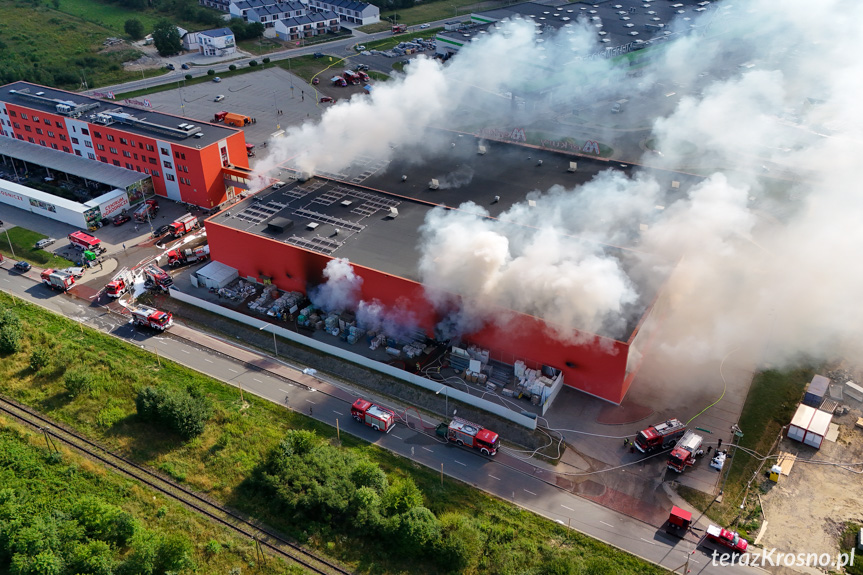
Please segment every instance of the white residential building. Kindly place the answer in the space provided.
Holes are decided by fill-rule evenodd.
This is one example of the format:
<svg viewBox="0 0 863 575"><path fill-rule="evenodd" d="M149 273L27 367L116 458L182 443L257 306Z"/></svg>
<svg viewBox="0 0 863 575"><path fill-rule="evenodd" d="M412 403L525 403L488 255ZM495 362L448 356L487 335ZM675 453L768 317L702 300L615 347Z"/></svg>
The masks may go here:
<svg viewBox="0 0 863 575"><path fill-rule="evenodd" d="M337 33L341 28L341 21L338 15L333 12L314 12L306 15L294 18L282 19L275 22L275 31L278 38L283 41L300 40L327 33L328 32Z"/></svg>
<svg viewBox="0 0 863 575"><path fill-rule="evenodd" d="M258 22L264 25L265 29L274 27L276 22L280 20L301 17L307 14L306 6L300 2L282 2L280 3L251 7L245 10L245 21L250 22Z"/></svg>
<svg viewBox="0 0 863 575"><path fill-rule="evenodd" d="M360 25L365 25L380 22L380 11L378 7L368 3L352 0L307 0L308 4L309 10L316 12L326 12L331 11L336 13L340 18L344 22Z"/></svg>

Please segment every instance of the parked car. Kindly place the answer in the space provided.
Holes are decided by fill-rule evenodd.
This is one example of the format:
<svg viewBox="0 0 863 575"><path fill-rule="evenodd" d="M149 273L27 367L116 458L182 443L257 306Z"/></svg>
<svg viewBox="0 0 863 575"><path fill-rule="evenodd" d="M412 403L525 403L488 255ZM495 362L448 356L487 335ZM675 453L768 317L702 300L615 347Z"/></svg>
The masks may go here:
<svg viewBox="0 0 863 575"><path fill-rule="evenodd" d="M426 29L430 27L431 26L427 23L424 23L419 26L419 28L424 29Z"/></svg>
<svg viewBox="0 0 863 575"><path fill-rule="evenodd" d="M367 71L369 70L369 66L366 64L360 64L355 67L356 72L361 70L363 71Z"/></svg>
<svg viewBox="0 0 863 575"><path fill-rule="evenodd" d="M313 54L314 58L323 58L324 56L324 54L319 52L317 52Z"/></svg>
<svg viewBox="0 0 863 575"><path fill-rule="evenodd" d="M317 85L320 83L320 79L317 77L316 77L312 79L312 85Z"/></svg>
<svg viewBox="0 0 863 575"><path fill-rule="evenodd" d="M217 95L214 99L214 102L220 102L225 99L225 96L220 94L221 95Z"/></svg>
<svg viewBox="0 0 863 575"><path fill-rule="evenodd" d="M165 224L155 230L154 235L158 237L168 232L171 228L170 224Z"/></svg>
<svg viewBox="0 0 863 575"><path fill-rule="evenodd" d="M127 214L120 214L113 219L113 224L114 226L118 226L123 224L131 220L131 217Z"/></svg>
<svg viewBox="0 0 863 575"><path fill-rule="evenodd" d="M172 64L170 63L165 66L165 67L167 70L171 70L171 71L175 70L175 66Z"/></svg>
<svg viewBox="0 0 863 575"><path fill-rule="evenodd" d="M23 261L18 261L14 266L15 269L20 271L23 272L29 271L32 267L30 263L22 260Z"/></svg>
<svg viewBox="0 0 863 575"><path fill-rule="evenodd" d="M325 103L332 102L334 101L332 97L326 96L324 96L320 98L320 103Z"/></svg>
<svg viewBox="0 0 863 575"><path fill-rule="evenodd" d="M366 50L366 47L363 45L357 45L356 48L357 51L361 52Z"/></svg>
<svg viewBox="0 0 863 575"><path fill-rule="evenodd" d="M181 66L181 67L183 70L187 70L190 69L190 65L186 63L183 63Z"/></svg>
<svg viewBox="0 0 863 575"><path fill-rule="evenodd" d="M217 83L221 82L221 78L217 76L215 77L214 77L212 81Z"/></svg>
<svg viewBox="0 0 863 575"><path fill-rule="evenodd" d="M40 240L35 243L35 248L38 249L44 249L48 246L52 245L56 240L53 238L47 238Z"/></svg>
<svg viewBox="0 0 863 575"><path fill-rule="evenodd" d="M82 267L69 267L62 270L62 271L72 275L77 279L81 279L83 277L85 269Z"/></svg>

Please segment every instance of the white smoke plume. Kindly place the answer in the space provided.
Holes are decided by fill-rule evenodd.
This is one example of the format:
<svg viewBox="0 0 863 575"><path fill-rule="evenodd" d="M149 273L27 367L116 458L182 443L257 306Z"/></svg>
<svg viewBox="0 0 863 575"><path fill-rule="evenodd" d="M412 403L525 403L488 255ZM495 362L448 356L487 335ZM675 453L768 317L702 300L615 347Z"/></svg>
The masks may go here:
<svg viewBox="0 0 863 575"><path fill-rule="evenodd" d="M630 178L610 170L577 189L536 190L536 209L519 203L493 222L481 208L469 204L454 212L433 211L424 229L420 270L432 293L460 293L471 301L470 310L481 316L496 304L541 315L556 323L591 330L618 330L630 307L646 295L636 286L664 284L669 306L658 348L703 359L722 357L740 347L762 362L783 362L805 354L821 357L853 356L861 352L863 274L858 261L863 249L863 201L857 187L863 140L863 113L858 103L863 87L863 61L857 56L863 4L850 0L825 0L821 2L752 0L744 3L713 2L707 11L671 26L666 49L652 51L633 77L612 58L579 59L575 55L603 51L593 24L584 21L556 35L545 32L537 45L534 26L517 25L467 46L447 64L421 59L411 64L405 78L378 85L370 97L335 105L316 123L292 129L269 165L292 158L305 169L334 169L360 154L386 157L409 146L419 147L417 125L447 126L469 131L478 127L553 126L624 149L646 150L641 163L706 176L703 182L674 194L645 171ZM628 266L593 242L630 247L662 257ZM517 99L537 83L556 86L543 97L517 106L500 94L510 92ZM624 117L643 119L621 129L608 112L611 101L627 98ZM475 318L450 307L454 327L473 326Z"/></svg>
<svg viewBox="0 0 863 575"><path fill-rule="evenodd" d="M337 258L328 262L323 271L325 282L309 291L309 298L314 305L327 311L336 311L355 310L359 301L361 288L363 282L362 278L356 275L348 260Z"/></svg>
<svg viewBox="0 0 863 575"><path fill-rule="evenodd" d="M438 187L443 190L463 187L472 181L474 174L473 169L469 166L460 166L457 169L436 178L438 181Z"/></svg>
<svg viewBox="0 0 863 575"><path fill-rule="evenodd" d="M408 340L417 330L417 322L415 314L411 309L411 302L400 301L394 306L387 306L378 300L374 299L370 301L360 301L356 313L357 325L367 331L374 331L394 338Z"/></svg>

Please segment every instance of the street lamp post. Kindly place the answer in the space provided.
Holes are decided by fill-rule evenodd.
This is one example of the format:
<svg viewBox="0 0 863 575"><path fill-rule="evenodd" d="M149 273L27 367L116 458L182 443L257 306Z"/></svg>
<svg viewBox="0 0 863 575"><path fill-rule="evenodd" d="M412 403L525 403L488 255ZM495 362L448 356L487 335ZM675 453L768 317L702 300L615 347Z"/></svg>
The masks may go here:
<svg viewBox="0 0 863 575"><path fill-rule="evenodd" d="M4 231L6 235L10 248L10 250L13 259L16 259L11 241L8 235L8 230L4 225Z"/></svg>
<svg viewBox="0 0 863 575"><path fill-rule="evenodd" d="M445 413L447 417L449 416L448 407L448 386L444 386L436 392L436 395L439 395L441 391L445 391Z"/></svg>
<svg viewBox="0 0 863 575"><path fill-rule="evenodd" d="M743 432L736 423L730 427L733 433L732 446L731 444L732 449L730 458L727 464L728 466L721 482L719 494L723 495L725 483L730 472L734 457L737 449L737 445L739 442L739 438L743 436Z"/></svg>
<svg viewBox="0 0 863 575"><path fill-rule="evenodd" d="M274 351L276 356L278 356L277 343L276 334L275 329L273 329ZM265 330L268 326L269 328L271 324L265 324L265 325L258 329Z"/></svg>

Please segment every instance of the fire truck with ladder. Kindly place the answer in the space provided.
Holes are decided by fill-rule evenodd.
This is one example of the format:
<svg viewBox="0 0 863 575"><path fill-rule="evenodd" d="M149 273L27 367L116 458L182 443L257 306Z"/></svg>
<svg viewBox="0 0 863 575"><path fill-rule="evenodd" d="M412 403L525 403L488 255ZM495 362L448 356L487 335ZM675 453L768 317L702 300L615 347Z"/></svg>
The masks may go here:
<svg viewBox="0 0 863 575"><path fill-rule="evenodd" d="M359 397L351 406L351 415L355 420L382 432L389 433L396 424L396 416L394 412L381 407Z"/></svg>
<svg viewBox="0 0 863 575"><path fill-rule="evenodd" d="M697 456L703 454L702 447L703 437L688 429L672 451L667 462L667 468L681 474L686 468L695 464Z"/></svg>
<svg viewBox="0 0 863 575"><path fill-rule="evenodd" d="M173 325L172 314L168 312L164 312L150 307L141 305L131 309L131 313L133 321L136 325L144 326L161 331L164 331Z"/></svg>
<svg viewBox="0 0 863 575"><path fill-rule="evenodd" d="M444 423L439 424L436 430L437 434L449 441L457 443L459 445L465 445L479 450L483 455L495 455L499 447L499 435L479 425L457 417L448 424Z"/></svg>
<svg viewBox="0 0 863 575"><path fill-rule="evenodd" d="M105 287L105 291L108 297L113 298L118 298L131 289L134 282L134 276L128 268L124 268L119 271Z"/></svg>
<svg viewBox="0 0 863 575"><path fill-rule="evenodd" d="M145 287L148 289L159 289L165 292L167 292L171 285L173 285L173 280L170 275L159 267L153 264L150 264L144 267L143 271L145 279Z"/></svg>
<svg viewBox="0 0 863 575"><path fill-rule="evenodd" d="M674 446L686 431L686 425L677 419L669 419L664 422L652 425L646 429L639 432L636 437L635 446L640 452L645 453L661 449L666 449Z"/></svg>
<svg viewBox="0 0 863 575"><path fill-rule="evenodd" d="M167 252L168 264L172 267L179 267L187 264L203 262L209 259L210 253L208 244L190 249L174 249Z"/></svg>

